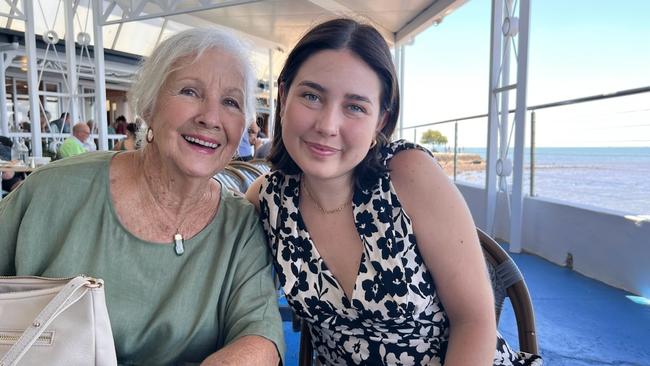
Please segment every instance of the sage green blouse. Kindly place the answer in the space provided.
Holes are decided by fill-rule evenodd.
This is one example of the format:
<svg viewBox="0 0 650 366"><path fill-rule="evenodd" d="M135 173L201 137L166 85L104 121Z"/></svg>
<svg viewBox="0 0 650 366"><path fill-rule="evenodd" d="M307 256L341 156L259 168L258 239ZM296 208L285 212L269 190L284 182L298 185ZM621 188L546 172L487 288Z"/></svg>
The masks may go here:
<svg viewBox="0 0 650 366"><path fill-rule="evenodd" d="M140 240L127 231L118 220L109 192L109 163L115 152L95 152L52 163L32 173L20 187L0 202L0 275L35 275L51 277L66 277L82 273L104 279L106 299L120 364L162 365L198 362L225 345L244 335L258 335L273 341L283 357L284 351L282 325L277 303L277 296L271 276L271 263L264 236L253 207L244 199L222 188L220 207L212 222L193 238L185 241L185 252L181 257L175 254L172 243L165 245Z"/></svg>

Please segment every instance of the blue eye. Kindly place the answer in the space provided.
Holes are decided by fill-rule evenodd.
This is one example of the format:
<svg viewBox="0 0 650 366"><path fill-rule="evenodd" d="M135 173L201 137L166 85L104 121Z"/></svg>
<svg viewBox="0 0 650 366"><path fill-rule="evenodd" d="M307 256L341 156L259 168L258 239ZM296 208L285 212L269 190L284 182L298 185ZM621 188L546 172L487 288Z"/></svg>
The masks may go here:
<svg viewBox="0 0 650 366"><path fill-rule="evenodd" d="M348 108L350 110L353 112L364 113L366 113L366 109L358 105L352 104L353 105L349 105Z"/></svg>
<svg viewBox="0 0 650 366"><path fill-rule="evenodd" d="M185 87L187 88L182 88L179 93L181 95L191 96L198 97L198 93L195 89Z"/></svg>
<svg viewBox="0 0 650 366"><path fill-rule="evenodd" d="M319 101L320 98L316 95L311 93L304 93L303 96L303 98L310 102L314 102Z"/></svg>

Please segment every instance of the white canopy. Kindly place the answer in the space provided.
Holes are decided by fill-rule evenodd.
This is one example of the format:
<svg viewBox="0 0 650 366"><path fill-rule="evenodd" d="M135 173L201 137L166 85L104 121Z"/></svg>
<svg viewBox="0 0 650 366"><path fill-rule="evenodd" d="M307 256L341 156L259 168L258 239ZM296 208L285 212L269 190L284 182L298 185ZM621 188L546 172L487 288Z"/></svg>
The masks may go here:
<svg viewBox="0 0 650 366"><path fill-rule="evenodd" d="M392 46L407 42L432 24L437 24L467 0L245 0L96 0L101 3L103 44L105 50L112 50L140 56L147 56L162 39L184 29L198 26L227 28L250 40L255 46L257 53L254 57L261 78L267 79L269 63L267 50L273 50L274 76L284 59L286 53L306 30L324 20L339 16L347 16L366 21L377 27ZM94 44L93 28L93 12L91 0L20 0L0 2L0 26L25 33L25 22L19 19L24 16L24 1L34 1L34 29L37 40L52 30L61 40L65 39L66 27L64 14L66 1L72 2L74 11L74 38L78 41L80 32L90 36L90 44ZM105 66L108 78L112 73L124 75L124 68L110 63ZM20 60L15 60L15 66L19 67Z"/></svg>

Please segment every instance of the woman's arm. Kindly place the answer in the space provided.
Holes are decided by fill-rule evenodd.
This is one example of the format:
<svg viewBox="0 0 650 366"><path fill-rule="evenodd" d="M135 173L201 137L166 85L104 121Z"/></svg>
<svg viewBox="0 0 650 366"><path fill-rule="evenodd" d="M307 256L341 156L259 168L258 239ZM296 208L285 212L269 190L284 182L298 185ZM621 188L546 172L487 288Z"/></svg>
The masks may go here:
<svg viewBox="0 0 650 366"><path fill-rule="evenodd" d="M422 151L408 150L400 153L393 158L390 164L392 181L402 204L405 210L411 218L417 241L418 248L428 269L433 277L437 291L450 321L450 336L445 365L492 365L496 344L496 326L493 295L487 274L484 259L477 236L475 226L468 208L460 193L432 158Z"/></svg>
<svg viewBox="0 0 650 366"><path fill-rule="evenodd" d="M279 364L280 360L277 350L274 343L265 338L258 336L245 336L236 340L230 344L206 358L201 364L203 366L224 365L222 366L233 365L264 365L275 366Z"/></svg>
<svg viewBox="0 0 650 366"><path fill-rule="evenodd" d="M217 263L214 265L229 266L225 269L230 273L231 282L224 286L228 289L227 295L220 304L218 309L223 347L204 361L230 365L277 365L285 350L282 321L279 311L276 288L272 276L272 262L264 234L256 214L249 207L240 227L230 234L237 237L237 250L221 264Z"/></svg>
<svg viewBox="0 0 650 366"><path fill-rule="evenodd" d="M0 200L0 276L12 276L16 275L15 260L16 248L22 223L25 213L30 206L42 203L42 201L37 200L33 200L33 189L34 185L30 186L25 185L16 190L11 194ZM21 179L18 183L23 183ZM34 211L39 213L39 210Z"/></svg>
<svg viewBox="0 0 650 366"><path fill-rule="evenodd" d="M259 200L259 196L260 188L264 179L266 179L267 174L258 177L249 187L245 195L248 200L255 206L257 212L259 213L260 205Z"/></svg>

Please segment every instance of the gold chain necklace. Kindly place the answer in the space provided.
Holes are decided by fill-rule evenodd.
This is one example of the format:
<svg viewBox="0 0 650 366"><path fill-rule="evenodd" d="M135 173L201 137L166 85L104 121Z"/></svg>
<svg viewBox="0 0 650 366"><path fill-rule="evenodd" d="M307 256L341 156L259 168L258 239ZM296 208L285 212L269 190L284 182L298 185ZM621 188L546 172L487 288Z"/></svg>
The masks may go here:
<svg viewBox="0 0 650 366"><path fill-rule="evenodd" d="M340 212L344 209L352 204L351 200L350 200L344 204L336 208L331 210L327 210L325 209L315 200L306 184L304 179L301 180L302 185L311 201L312 201L321 212L326 215L334 214Z"/></svg>

